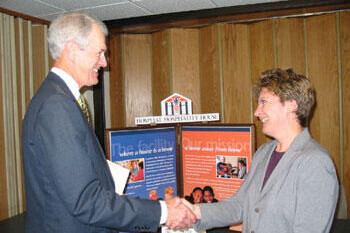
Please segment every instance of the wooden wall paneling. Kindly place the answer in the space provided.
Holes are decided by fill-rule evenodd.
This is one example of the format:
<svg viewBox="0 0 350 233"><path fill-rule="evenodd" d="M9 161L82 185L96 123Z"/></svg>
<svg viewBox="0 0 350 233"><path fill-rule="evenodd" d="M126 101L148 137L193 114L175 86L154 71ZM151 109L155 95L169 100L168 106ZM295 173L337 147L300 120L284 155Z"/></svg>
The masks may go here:
<svg viewBox="0 0 350 233"><path fill-rule="evenodd" d="M201 113L219 113L220 115L221 122L223 122L221 105L221 76L220 67L219 44L219 25L214 25L199 29L199 56L200 78L200 97L201 103L200 105Z"/></svg>
<svg viewBox="0 0 350 233"><path fill-rule="evenodd" d="M137 35L122 35L124 46L123 50L124 66L125 90L125 96L126 104L125 102L126 114L126 126L135 126L135 117L152 116L152 87L151 74L152 70L151 65L151 35L145 34L141 34Z"/></svg>
<svg viewBox="0 0 350 233"><path fill-rule="evenodd" d="M22 118L21 119L23 120L25 113L26 110L29 103L29 98L27 101L27 89L29 85L29 83L27 82L29 75L30 70L27 65L30 59L28 59L28 30L28 22L24 20L22 22L21 20L22 28L22 43L23 48L22 53L23 67L24 71L22 74L21 79L22 77L21 86L21 96L22 102L21 100L22 108L21 114ZM25 188L25 181L23 169L23 165L22 168L22 177L23 185L22 183L23 203L23 210L25 213L26 209L26 205ZM22 121L21 120L21 125L22 125ZM21 127L20 129L22 130L22 126ZM22 146L21 149L22 151Z"/></svg>
<svg viewBox="0 0 350 233"><path fill-rule="evenodd" d="M307 37L307 49L308 69L309 77L315 88L316 94L316 106L313 117L311 120L310 129L312 135L320 144L326 148L332 157L339 173L340 171L340 136L339 96L338 73L337 40L336 17L336 13L314 16L306 19Z"/></svg>
<svg viewBox="0 0 350 233"><path fill-rule="evenodd" d="M350 115L350 53L350 12L340 12L340 38L341 72L342 94L342 112L343 134L343 171L344 171L342 183L343 183L347 198L348 214L348 219L350 215L350 121L349 123Z"/></svg>
<svg viewBox="0 0 350 233"><path fill-rule="evenodd" d="M122 62L122 43L120 35L116 35L109 38L110 63L109 67L110 71L109 84L110 92L110 110L111 128L119 128L125 126L125 110L124 87L123 69Z"/></svg>
<svg viewBox="0 0 350 233"><path fill-rule="evenodd" d="M254 86L263 71L270 69L275 68L274 53L274 43L273 20L266 20L251 24L250 29L250 39L251 61L251 65L252 85ZM262 133L262 124L255 116L253 121L256 127L257 148L270 139ZM253 97L253 115L257 105L257 100Z"/></svg>
<svg viewBox="0 0 350 233"><path fill-rule="evenodd" d="M178 93L187 97L192 100L193 114L200 114L200 91L199 68L199 33L198 29L171 29L171 45L172 55L171 59L172 69L172 93Z"/></svg>
<svg viewBox="0 0 350 233"><path fill-rule="evenodd" d="M32 23L29 21L24 21L23 24L23 44L24 62L25 90L25 109L27 108L30 102L30 100L34 93L33 80L33 61L32 56L33 58L32 37Z"/></svg>
<svg viewBox="0 0 350 233"><path fill-rule="evenodd" d="M20 89L18 89L18 76L20 72L18 66L17 60L18 62L19 58L17 55L17 49L19 46L17 39L20 35L19 35L16 27L17 25L15 17L12 22L11 45L11 54L12 60L11 64L12 72L10 83L11 89L9 99L11 99L11 106L8 110L12 112L10 117L12 132L11 139L11 143L13 147L11 155L13 165L12 174L14 187L12 187L16 195L15 200L13 204L13 210L12 215L18 214L23 212L23 196L22 189L23 191L22 182L22 164L21 151L20 128L21 124L20 123L22 119L19 113L21 107L22 106L18 104L19 102Z"/></svg>
<svg viewBox="0 0 350 233"><path fill-rule="evenodd" d="M32 42L33 54L32 52L33 58L32 56L33 62L33 83L34 93L36 92L45 78L47 74L48 68L48 57L47 46L45 46L46 42L46 31L44 26L40 25L32 25L32 37L35 38Z"/></svg>
<svg viewBox="0 0 350 233"><path fill-rule="evenodd" d="M15 18L15 31L16 37L15 35L16 53L16 67L18 67L17 72L17 86L18 90L17 95L18 113L18 114L21 120L22 119L24 114L23 110L26 108L22 108L23 104L22 93L25 93L24 84L25 84L24 79L24 69L23 38L23 20L19 18Z"/></svg>
<svg viewBox="0 0 350 233"><path fill-rule="evenodd" d="M252 110L251 86L250 55L249 30L249 25L243 24L222 24L221 27L222 63L223 87L224 113L225 123L252 123L252 119L253 115Z"/></svg>
<svg viewBox="0 0 350 233"><path fill-rule="evenodd" d="M9 217L8 212L8 205L7 184L6 166L5 149L5 137L4 133L5 131L4 124L0 124L0 220L3 220ZM4 103L3 94L4 88L5 88L3 84L4 80L4 73L5 71L3 66L4 60L3 61L3 56L0 56L0 72L1 76L0 85L0 92L1 90L0 101L1 105L0 110L0 122L4 122L4 116L3 101ZM2 36L0 36L0 53L4 55L4 40L3 36ZM0 14L0 33L4 36L3 19L3 14Z"/></svg>
<svg viewBox="0 0 350 233"><path fill-rule="evenodd" d="M171 54L170 31L165 29L164 31L156 32L152 34L152 92L152 98L153 116L161 116L161 101L172 94L170 90L171 90L171 59L170 61Z"/></svg>
<svg viewBox="0 0 350 233"><path fill-rule="evenodd" d="M275 20L276 44L277 67L284 69L293 68L296 72L301 74L306 75L306 63L305 46L304 23L304 18L283 18Z"/></svg>
<svg viewBox="0 0 350 233"><path fill-rule="evenodd" d="M17 75L15 83L16 83L16 87L17 95L16 99L17 115L15 121L17 121L16 124L18 126L16 142L17 164L17 183L19 192L19 198L20 202L19 211L21 214L25 209L25 197L24 176L22 164L22 149L21 145L22 125L22 119L24 118L25 108L25 93L24 64L23 41L23 20L20 18L15 18L15 37L16 59Z"/></svg>
<svg viewBox="0 0 350 233"><path fill-rule="evenodd" d="M18 206L18 202L16 176L16 159L15 142L16 130L15 132L14 111L16 102L15 102L13 93L14 93L13 87L16 76L15 57L14 18L13 16L4 15L3 20L4 33L3 34L4 46L2 47L3 55L6 59L3 60L3 67L4 71L2 74L2 86L3 84L2 94L5 101L2 103L3 111L4 115L3 116L4 129L6 166L7 184L8 212L9 217L17 214Z"/></svg>

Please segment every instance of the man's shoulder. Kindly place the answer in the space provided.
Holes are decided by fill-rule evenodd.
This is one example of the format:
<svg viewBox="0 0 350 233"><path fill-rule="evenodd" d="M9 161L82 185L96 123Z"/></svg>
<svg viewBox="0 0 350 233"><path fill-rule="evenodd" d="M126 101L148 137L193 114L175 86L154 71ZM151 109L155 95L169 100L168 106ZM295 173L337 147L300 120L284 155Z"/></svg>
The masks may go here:
<svg viewBox="0 0 350 233"><path fill-rule="evenodd" d="M44 80L39 88L33 97L33 99L37 98L41 99L44 98L44 99L57 95L62 95L74 98L74 97L67 86L65 85L64 81L59 78L55 73L50 72Z"/></svg>

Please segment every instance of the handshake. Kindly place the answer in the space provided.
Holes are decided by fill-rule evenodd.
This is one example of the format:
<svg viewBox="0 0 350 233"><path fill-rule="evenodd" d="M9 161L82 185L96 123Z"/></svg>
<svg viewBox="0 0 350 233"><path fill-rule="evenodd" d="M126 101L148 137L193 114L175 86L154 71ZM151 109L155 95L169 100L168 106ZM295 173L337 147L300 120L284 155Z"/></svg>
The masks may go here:
<svg viewBox="0 0 350 233"><path fill-rule="evenodd" d="M200 209L198 205L194 205L185 200L185 199L177 197L176 197L166 200L166 202L168 210L168 217L166 223L167 226L171 229L181 229L186 228L192 226L195 222L201 218L201 216Z"/></svg>

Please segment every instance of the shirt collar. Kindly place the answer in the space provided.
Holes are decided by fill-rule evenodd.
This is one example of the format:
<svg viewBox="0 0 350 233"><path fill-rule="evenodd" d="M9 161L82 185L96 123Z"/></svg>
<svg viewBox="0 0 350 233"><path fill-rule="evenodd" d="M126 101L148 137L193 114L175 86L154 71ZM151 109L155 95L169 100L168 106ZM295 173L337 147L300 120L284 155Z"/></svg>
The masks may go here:
<svg viewBox="0 0 350 233"><path fill-rule="evenodd" d="M76 99L77 99L77 101L80 96L79 86L77 82L73 79L73 77L68 74L64 71L63 70L56 67L53 67L50 71L56 74L63 80L70 90Z"/></svg>

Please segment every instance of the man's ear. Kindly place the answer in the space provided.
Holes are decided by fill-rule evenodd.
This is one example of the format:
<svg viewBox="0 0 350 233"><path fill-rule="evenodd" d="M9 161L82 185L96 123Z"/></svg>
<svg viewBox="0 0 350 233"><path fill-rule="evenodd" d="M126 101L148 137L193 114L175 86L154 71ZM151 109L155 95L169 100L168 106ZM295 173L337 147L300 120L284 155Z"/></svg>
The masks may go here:
<svg viewBox="0 0 350 233"><path fill-rule="evenodd" d="M62 53L64 53L70 61L73 61L76 56L76 54L79 49L76 43L75 42L71 40L72 41L67 41L64 46Z"/></svg>

